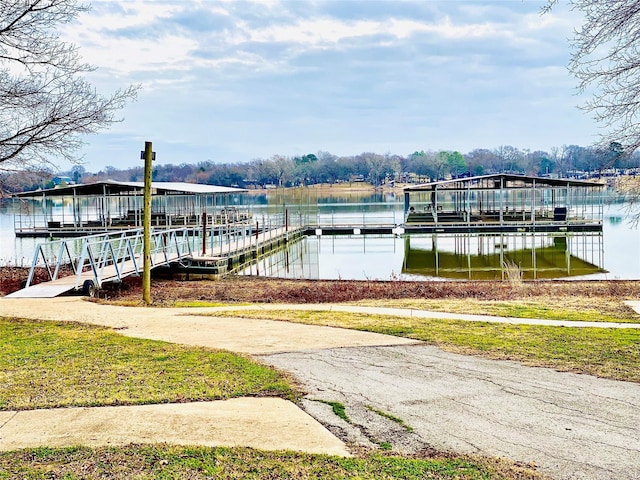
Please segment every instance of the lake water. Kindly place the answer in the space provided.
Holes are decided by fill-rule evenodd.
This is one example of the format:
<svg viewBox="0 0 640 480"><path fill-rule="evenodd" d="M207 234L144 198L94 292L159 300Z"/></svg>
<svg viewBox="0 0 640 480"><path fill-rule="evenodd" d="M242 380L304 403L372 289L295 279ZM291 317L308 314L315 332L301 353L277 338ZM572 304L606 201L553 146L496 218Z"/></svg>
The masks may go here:
<svg viewBox="0 0 640 480"><path fill-rule="evenodd" d="M486 279L505 278L503 262L512 262L521 267L524 278L609 279L640 279L640 231L628 222L628 205L617 203L604 206L603 235L538 235L470 236L430 235L406 237L390 236L332 236L324 235L307 237L278 252L260 259L239 273L245 274L286 278L408 280ZM371 223L382 221L399 223L403 216L403 206L398 197L378 194L360 198L320 198L311 212L324 223L339 222L349 216L357 223L367 219ZM261 205L283 205L292 199L279 198L274 202L263 201Z"/></svg>
<svg viewBox="0 0 640 480"><path fill-rule="evenodd" d="M431 235L406 237L396 236L310 236L256 262L245 269L242 274L291 278L407 280L431 279L504 278L504 262L520 265L526 278L640 279L640 231L627 222L627 208L623 203L605 206L603 235L561 235L461 236ZM403 206L398 196L380 194L321 198L284 197L278 192L271 195L247 196L240 203L250 203L256 216L280 214L286 206L291 218L299 214L307 219L315 217L325 223L350 218L357 222L387 222L401 223ZM45 240L28 238L16 239L13 233L13 213L10 205L5 204L0 207L0 265L30 266L36 244Z"/></svg>

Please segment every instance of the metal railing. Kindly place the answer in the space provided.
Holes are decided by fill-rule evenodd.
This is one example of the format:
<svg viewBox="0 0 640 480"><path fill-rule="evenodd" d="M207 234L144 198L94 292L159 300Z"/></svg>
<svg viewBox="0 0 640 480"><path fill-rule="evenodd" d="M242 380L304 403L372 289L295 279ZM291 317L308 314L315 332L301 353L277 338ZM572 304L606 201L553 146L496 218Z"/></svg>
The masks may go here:
<svg viewBox="0 0 640 480"><path fill-rule="evenodd" d="M75 274L75 290L85 289L85 283L91 281L94 288L101 288L103 281L120 281L125 277L131 275L140 275L143 269L143 229L130 229L124 231L98 234L80 237L37 243L25 288L32 285L37 267L46 270L50 282ZM215 224L205 229L201 227L187 227L171 229L154 229L151 233L151 268L175 262L187 257L193 257L207 244L209 252L216 251L229 254L250 244L253 236L256 232L266 234L268 239L286 224L287 220L284 215L263 216L260 220L246 218L234 223Z"/></svg>
<svg viewBox="0 0 640 480"><path fill-rule="evenodd" d="M83 282L91 280L98 289L105 279L121 281L127 275L140 274L142 267L143 229L136 229L123 232L93 235L80 238L41 243L37 245L28 278L25 287L29 287L34 279L36 268L44 268L48 274L50 281L69 276L68 268L76 276L75 289L84 288ZM166 264L191 255L195 249L197 232L189 228L151 231L151 263L152 267ZM91 272L90 278L85 273Z"/></svg>
<svg viewBox="0 0 640 480"><path fill-rule="evenodd" d="M358 212L354 211L343 211L340 209L325 209L314 212L296 212L294 211L289 213L289 226L310 227L333 227L346 226L355 227L378 226L396 226L403 223L404 219L402 211L396 210L391 210L373 213L362 211Z"/></svg>

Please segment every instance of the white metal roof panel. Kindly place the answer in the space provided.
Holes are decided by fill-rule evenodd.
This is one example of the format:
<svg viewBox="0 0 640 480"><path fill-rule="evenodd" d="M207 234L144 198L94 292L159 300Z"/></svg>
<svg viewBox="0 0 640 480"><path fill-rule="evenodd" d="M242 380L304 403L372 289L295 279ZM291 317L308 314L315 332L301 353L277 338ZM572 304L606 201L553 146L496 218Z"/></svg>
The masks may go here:
<svg viewBox="0 0 640 480"><path fill-rule="evenodd" d="M20 197L39 197L43 196L54 197L58 197L76 195L92 195L117 194L122 192L141 191L144 187L144 182L125 182L110 180L89 184L79 184L49 189L17 193L13 196ZM188 183L186 182L152 182L152 187L157 194L162 192L176 194L230 194L247 192L247 190L239 188L214 185Z"/></svg>

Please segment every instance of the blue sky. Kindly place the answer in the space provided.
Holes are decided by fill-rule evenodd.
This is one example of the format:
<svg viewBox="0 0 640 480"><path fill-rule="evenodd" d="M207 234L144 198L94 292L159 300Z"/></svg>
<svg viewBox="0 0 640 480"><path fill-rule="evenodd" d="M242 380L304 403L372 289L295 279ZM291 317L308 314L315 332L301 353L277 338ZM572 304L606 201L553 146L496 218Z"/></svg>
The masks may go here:
<svg viewBox="0 0 640 480"><path fill-rule="evenodd" d="M140 164L139 155L146 140L153 141L158 163L242 162L279 155L291 156L327 151L340 156L367 152L407 155L416 150L457 150L465 154L475 148L494 148L505 145L534 150L569 144L590 145L599 131L589 116L576 107L586 99L575 94L575 82L566 69L570 53L568 40L581 17L561 3L550 15L539 15L544 0L462 1L331 1L165 1L110 0L92 2L93 9L63 30L64 38L77 44L84 59L99 68L88 77L104 95L130 84L142 85L139 97L121 112L124 121L99 134L86 138L87 145L82 152L87 170L96 171L107 166L126 168Z"/></svg>

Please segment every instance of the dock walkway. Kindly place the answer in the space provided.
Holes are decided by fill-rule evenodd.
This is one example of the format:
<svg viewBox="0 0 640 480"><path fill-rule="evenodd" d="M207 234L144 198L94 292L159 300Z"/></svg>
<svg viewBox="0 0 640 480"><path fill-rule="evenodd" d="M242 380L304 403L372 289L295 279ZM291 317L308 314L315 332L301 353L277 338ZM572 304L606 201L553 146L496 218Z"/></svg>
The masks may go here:
<svg viewBox="0 0 640 480"><path fill-rule="evenodd" d="M47 244L47 256L42 245L37 248L26 287L7 296L13 298L51 298L74 291L93 296L104 283L120 281L128 276L141 274L143 266L142 243L142 231L136 231L132 236L129 231L116 235L94 235L82 239L64 240ZM166 230L154 230L152 235L151 269L178 263L187 268L204 268L213 273L221 275L231 271L234 267L268 252L272 249L304 234L305 229L300 227L280 227L261 231L250 235L243 230L229 236L226 242L219 242L199 250L195 248L196 231L192 229ZM46 268L51 280L32 285L33 271L38 266ZM72 255L68 242L83 242L80 255ZM73 273L68 275L61 274L65 261L73 266Z"/></svg>

